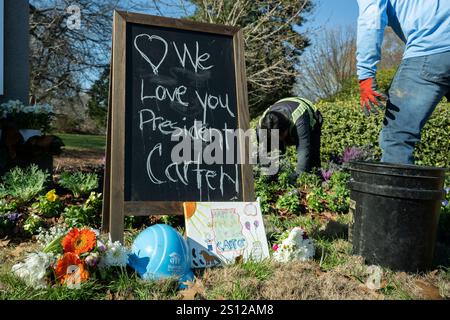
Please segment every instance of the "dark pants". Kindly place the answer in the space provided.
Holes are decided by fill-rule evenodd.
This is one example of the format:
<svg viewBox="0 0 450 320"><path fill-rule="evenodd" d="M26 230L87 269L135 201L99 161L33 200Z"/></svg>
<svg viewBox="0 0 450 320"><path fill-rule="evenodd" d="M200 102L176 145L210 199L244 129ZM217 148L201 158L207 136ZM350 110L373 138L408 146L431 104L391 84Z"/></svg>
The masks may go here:
<svg viewBox="0 0 450 320"><path fill-rule="evenodd" d="M320 154L321 136L321 131L323 120L321 113L318 110L315 115L316 119L315 127L311 128L309 115L307 112L296 122L297 139L296 143L297 153L297 165L296 172L299 174L303 172L310 172L314 168L320 168L321 166Z"/></svg>

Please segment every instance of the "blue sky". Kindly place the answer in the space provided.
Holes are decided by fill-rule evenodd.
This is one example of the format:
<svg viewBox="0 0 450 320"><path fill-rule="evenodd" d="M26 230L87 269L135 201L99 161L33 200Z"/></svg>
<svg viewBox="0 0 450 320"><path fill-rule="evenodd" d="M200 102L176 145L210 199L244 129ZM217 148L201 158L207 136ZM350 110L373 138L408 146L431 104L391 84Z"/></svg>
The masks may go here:
<svg viewBox="0 0 450 320"><path fill-rule="evenodd" d="M307 17L306 15L307 21L301 28L293 28L300 33L306 34L311 41L311 45L309 48L314 47L315 41L317 39L322 35L321 31L325 29L333 29L341 27L345 28L345 27L350 26L356 29L358 14L358 7L357 0L313 0L315 4L315 7L311 13Z"/></svg>
<svg viewBox="0 0 450 320"><path fill-rule="evenodd" d="M313 28L313 29L325 27L332 28L339 26L347 26L349 25L356 26L356 23L358 15L358 7L357 0L315 0L316 6L309 18L310 21L305 24L301 30L308 28Z"/></svg>

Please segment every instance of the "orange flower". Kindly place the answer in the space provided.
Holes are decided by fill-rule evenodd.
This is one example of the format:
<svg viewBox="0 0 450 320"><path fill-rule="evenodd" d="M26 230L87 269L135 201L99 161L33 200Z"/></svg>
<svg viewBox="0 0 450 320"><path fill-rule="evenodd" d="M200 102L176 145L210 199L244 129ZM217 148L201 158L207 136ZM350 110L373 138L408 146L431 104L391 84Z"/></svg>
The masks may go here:
<svg viewBox="0 0 450 320"><path fill-rule="evenodd" d="M95 248L96 242L96 237L95 233L91 230L87 229L81 229L73 228L63 239L61 243L63 247L65 253L70 252L74 253L77 255L88 252Z"/></svg>
<svg viewBox="0 0 450 320"><path fill-rule="evenodd" d="M74 285L78 284L83 281L87 280L89 278L89 274L85 267L83 261L75 254L70 252L64 254L62 258L57 262L55 269L57 279L62 283L60 284Z"/></svg>

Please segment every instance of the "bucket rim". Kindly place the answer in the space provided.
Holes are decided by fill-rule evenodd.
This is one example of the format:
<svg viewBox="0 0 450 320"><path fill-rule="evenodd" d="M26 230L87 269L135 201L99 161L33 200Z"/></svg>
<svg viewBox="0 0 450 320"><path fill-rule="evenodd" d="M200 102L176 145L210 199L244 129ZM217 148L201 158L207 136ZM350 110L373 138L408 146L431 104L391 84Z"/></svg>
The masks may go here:
<svg viewBox="0 0 450 320"><path fill-rule="evenodd" d="M385 162L367 161L350 161L349 164L349 170L355 169L358 170L358 169L352 167L353 164L359 165L365 165L373 167L378 167L394 169L411 169L418 170L448 172L450 168L441 167L423 166L407 164L398 164Z"/></svg>
<svg viewBox="0 0 450 320"><path fill-rule="evenodd" d="M368 174L372 175L381 176L386 176L404 178L410 178L428 180L441 180L442 177L435 176L429 175L430 176L422 175L407 175L398 173L378 172L356 168L351 168L350 171L358 173Z"/></svg>

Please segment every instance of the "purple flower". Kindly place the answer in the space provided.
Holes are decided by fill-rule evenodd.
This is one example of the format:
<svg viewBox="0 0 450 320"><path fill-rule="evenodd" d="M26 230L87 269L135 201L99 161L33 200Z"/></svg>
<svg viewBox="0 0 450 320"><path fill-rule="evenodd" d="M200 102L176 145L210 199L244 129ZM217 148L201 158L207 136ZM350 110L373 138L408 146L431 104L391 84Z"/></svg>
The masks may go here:
<svg viewBox="0 0 450 320"><path fill-rule="evenodd" d="M450 187L445 187L447 188L444 188L445 193L448 194L450 193Z"/></svg>
<svg viewBox="0 0 450 320"><path fill-rule="evenodd" d="M95 267L98 263L98 254L94 253L93 253L86 257L85 261L87 265L91 267Z"/></svg>
<svg viewBox="0 0 450 320"><path fill-rule="evenodd" d="M447 200L443 200L442 202L442 206L445 207L449 205L449 201Z"/></svg>
<svg viewBox="0 0 450 320"><path fill-rule="evenodd" d="M324 181L329 181L334 171L332 169L326 170L321 169L322 179L323 177Z"/></svg>
<svg viewBox="0 0 450 320"><path fill-rule="evenodd" d="M97 241L97 249L101 252L105 252L107 248L106 247L104 243L102 241L98 240Z"/></svg>
<svg viewBox="0 0 450 320"><path fill-rule="evenodd" d="M346 149L345 148L342 158L342 162L345 163L355 160L359 159L362 155L362 150L357 147L354 146Z"/></svg>
<svg viewBox="0 0 450 320"><path fill-rule="evenodd" d="M12 213L9 213L7 216L8 219L13 222L17 220L19 218L20 214L16 212Z"/></svg>

